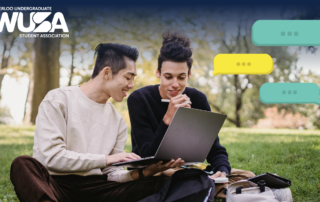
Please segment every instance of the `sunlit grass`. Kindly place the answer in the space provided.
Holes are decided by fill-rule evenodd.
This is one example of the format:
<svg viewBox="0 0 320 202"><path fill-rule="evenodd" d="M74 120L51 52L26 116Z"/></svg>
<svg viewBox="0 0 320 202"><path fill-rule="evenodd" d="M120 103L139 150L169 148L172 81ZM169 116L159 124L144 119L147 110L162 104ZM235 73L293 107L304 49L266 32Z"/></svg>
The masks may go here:
<svg viewBox="0 0 320 202"><path fill-rule="evenodd" d="M320 201L320 190L317 189L317 185L320 185L320 131L308 131L280 129L275 130L265 129L240 129L228 128L222 130L220 134L221 144L226 147L229 155L229 159L232 167L241 169L250 170L256 174L260 174L266 172L274 173L292 180L291 190L294 197L294 201Z"/></svg>
<svg viewBox="0 0 320 202"><path fill-rule="evenodd" d="M219 135L221 144L225 146L228 152L230 162L233 168L249 170L256 174L260 174L265 172L276 173L281 176L291 179L292 183L291 189L294 197L294 201L320 201L320 190L317 189L317 185L320 185L320 131L308 131L280 129L275 130L265 129L249 129L223 128ZM22 155L32 155L33 137L34 127L18 127L0 126L0 202L7 201L18 201L9 178L11 161L16 157ZM131 140L129 135L125 149L126 153L131 151Z"/></svg>

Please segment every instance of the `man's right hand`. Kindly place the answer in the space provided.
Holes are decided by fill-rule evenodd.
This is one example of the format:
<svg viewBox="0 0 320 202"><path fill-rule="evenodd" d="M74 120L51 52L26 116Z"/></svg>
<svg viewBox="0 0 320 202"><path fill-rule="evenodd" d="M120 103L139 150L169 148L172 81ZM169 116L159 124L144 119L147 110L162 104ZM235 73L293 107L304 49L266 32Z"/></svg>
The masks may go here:
<svg viewBox="0 0 320 202"><path fill-rule="evenodd" d="M176 159L178 160L172 160L164 164L163 165L163 161L160 161L156 163L150 165L145 168L144 169L143 171L145 176L152 176L157 173L160 172L167 170L171 168L174 168L179 167L183 165L185 161L180 158Z"/></svg>
<svg viewBox="0 0 320 202"><path fill-rule="evenodd" d="M107 166L114 163L122 162L126 161L133 160L141 159L141 157L134 153L129 153L124 152L115 154L107 156L106 157L106 164Z"/></svg>
<svg viewBox="0 0 320 202"><path fill-rule="evenodd" d="M166 113L163 119L163 120L166 125L170 125L170 124L172 120L174 115L179 107L186 107L191 108L191 105L189 103L185 103L186 101L190 101L190 99L187 95L183 94L184 95L180 94L182 95L178 95L170 99L169 105Z"/></svg>

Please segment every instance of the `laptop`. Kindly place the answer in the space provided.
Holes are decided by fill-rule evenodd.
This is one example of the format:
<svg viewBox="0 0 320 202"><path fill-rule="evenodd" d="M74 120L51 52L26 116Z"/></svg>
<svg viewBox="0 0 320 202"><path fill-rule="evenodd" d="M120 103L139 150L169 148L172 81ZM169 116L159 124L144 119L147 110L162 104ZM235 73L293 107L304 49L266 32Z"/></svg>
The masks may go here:
<svg viewBox="0 0 320 202"><path fill-rule="evenodd" d="M167 162L171 160L180 158L185 161L185 165L193 164L195 163L204 162L227 116L226 115L212 112L189 108L180 107L176 112L159 146L155 156L148 157L135 160L115 163L110 165L117 166L123 166L137 168L143 167L160 161Z"/></svg>

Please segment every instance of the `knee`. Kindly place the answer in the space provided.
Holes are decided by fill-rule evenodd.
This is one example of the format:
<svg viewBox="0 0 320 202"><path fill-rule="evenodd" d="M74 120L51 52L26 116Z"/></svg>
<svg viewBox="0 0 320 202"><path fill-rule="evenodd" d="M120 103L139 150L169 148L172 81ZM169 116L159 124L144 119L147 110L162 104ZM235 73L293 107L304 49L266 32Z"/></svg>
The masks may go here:
<svg viewBox="0 0 320 202"><path fill-rule="evenodd" d="M11 165L10 174L10 178L13 183L14 183L14 178L15 180L17 176L20 176L21 172L22 174L24 170L28 169L29 165L33 158L29 156L20 156L16 158L15 158L12 163Z"/></svg>
<svg viewBox="0 0 320 202"><path fill-rule="evenodd" d="M247 174L248 178L255 177L256 176L253 172L249 171L247 171Z"/></svg>
<svg viewBox="0 0 320 202"><path fill-rule="evenodd" d="M245 170L238 169L232 168L231 171L230 175L235 176L242 176L244 180L245 179L250 178L255 176L255 174L253 172Z"/></svg>
<svg viewBox="0 0 320 202"><path fill-rule="evenodd" d="M32 163L33 158L29 156L20 156L16 158L15 158L12 163L11 166L11 170L16 168L20 168L25 166L25 165L30 163L31 161Z"/></svg>

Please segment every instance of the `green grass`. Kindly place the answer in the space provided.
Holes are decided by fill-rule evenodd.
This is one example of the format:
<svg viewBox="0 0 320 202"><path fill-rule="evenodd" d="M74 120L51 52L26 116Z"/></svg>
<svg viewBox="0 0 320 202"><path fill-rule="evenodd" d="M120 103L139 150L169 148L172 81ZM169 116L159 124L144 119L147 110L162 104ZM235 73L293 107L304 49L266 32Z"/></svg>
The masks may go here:
<svg viewBox="0 0 320 202"><path fill-rule="evenodd" d="M4 202L19 201L17 198L10 180L10 169L11 163L15 157L22 155L32 155L33 137L34 127L12 127L4 126L0 125L0 202Z"/></svg>
<svg viewBox="0 0 320 202"><path fill-rule="evenodd" d="M225 146L229 154L229 159L233 168L249 170L256 174L260 174L266 172L275 173L281 176L291 179L292 183L291 190L295 201L320 201L320 191L317 187L320 183L320 131L279 130L268 130L225 128L219 134L221 144ZM9 178L11 161L16 157L22 155L32 155L33 137L34 127L18 127L0 126L0 202L8 201L18 201ZM131 152L130 138L129 136L125 150Z"/></svg>

